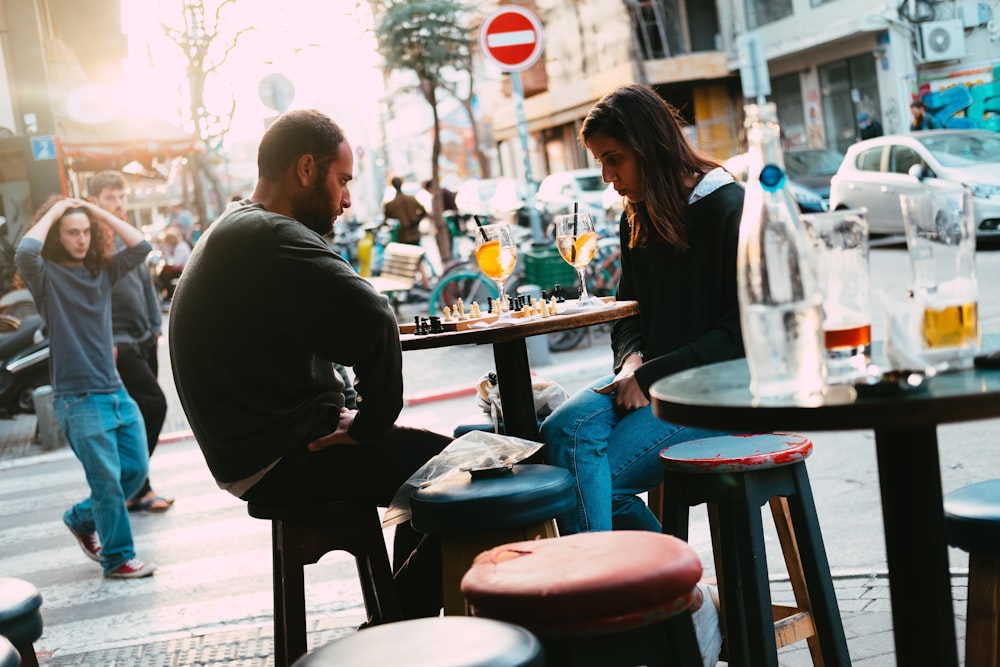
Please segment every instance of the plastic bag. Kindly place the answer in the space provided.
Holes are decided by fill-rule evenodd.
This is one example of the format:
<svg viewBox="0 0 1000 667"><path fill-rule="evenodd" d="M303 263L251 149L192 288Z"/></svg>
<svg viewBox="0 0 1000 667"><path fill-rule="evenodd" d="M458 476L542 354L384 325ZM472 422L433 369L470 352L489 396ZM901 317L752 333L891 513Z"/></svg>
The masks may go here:
<svg viewBox="0 0 1000 667"><path fill-rule="evenodd" d="M532 378L532 391L537 418L542 419L550 414L570 396L557 382L540 378ZM495 373L491 372L481 377L476 385L476 402L483 412L491 417L494 425L494 433L499 433L499 423L503 418L501 399Z"/></svg>
<svg viewBox="0 0 1000 667"><path fill-rule="evenodd" d="M408 479L397 491L382 521L383 528L392 526L410 519L409 498L417 490L454 475L470 475L469 471L475 469L509 467L528 458L542 447L542 443L509 436L504 436L473 430L452 441L437 455L431 458Z"/></svg>

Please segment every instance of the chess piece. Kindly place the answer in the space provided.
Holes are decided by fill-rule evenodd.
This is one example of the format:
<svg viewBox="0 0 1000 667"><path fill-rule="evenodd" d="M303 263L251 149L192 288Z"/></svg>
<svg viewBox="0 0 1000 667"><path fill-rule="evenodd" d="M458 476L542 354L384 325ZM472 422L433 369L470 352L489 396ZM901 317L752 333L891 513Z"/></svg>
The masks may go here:
<svg viewBox="0 0 1000 667"><path fill-rule="evenodd" d="M445 330L441 323L441 319L437 316L430 316L430 333L443 333Z"/></svg>

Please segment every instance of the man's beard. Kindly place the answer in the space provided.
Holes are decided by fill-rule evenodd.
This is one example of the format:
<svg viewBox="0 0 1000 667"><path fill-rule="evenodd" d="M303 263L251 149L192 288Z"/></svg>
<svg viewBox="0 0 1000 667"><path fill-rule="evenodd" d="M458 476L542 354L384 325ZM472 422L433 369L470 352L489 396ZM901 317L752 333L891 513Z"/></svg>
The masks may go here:
<svg viewBox="0 0 1000 667"><path fill-rule="evenodd" d="M310 229L321 235L327 235L332 231L334 217L336 210L325 184L326 179L317 178L307 195L306 200L296 207L296 219Z"/></svg>

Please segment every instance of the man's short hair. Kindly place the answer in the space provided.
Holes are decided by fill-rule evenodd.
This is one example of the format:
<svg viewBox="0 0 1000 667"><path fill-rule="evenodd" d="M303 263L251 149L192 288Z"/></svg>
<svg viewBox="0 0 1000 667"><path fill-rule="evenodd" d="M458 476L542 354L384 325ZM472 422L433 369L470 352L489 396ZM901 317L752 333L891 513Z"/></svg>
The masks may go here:
<svg viewBox="0 0 1000 667"><path fill-rule="evenodd" d="M391 179L391 186L397 190L401 190L403 182L401 177L396 176Z"/></svg>
<svg viewBox="0 0 1000 667"><path fill-rule="evenodd" d="M259 176L266 179L277 180L282 172L293 164L303 155L312 155L318 166L321 178L325 176L336 157L341 144L345 139L342 129L331 119L320 111L312 109L290 111L283 114L268 127L260 142L257 159Z"/></svg>
<svg viewBox="0 0 1000 667"><path fill-rule="evenodd" d="M122 190L126 189L126 183L125 179L120 172L110 170L99 172L89 179L87 186L87 192L89 196L98 197L105 190L111 189L116 190Z"/></svg>
<svg viewBox="0 0 1000 667"><path fill-rule="evenodd" d="M911 102L910 108L918 108L922 109L926 111L926 105L923 101L918 99Z"/></svg>

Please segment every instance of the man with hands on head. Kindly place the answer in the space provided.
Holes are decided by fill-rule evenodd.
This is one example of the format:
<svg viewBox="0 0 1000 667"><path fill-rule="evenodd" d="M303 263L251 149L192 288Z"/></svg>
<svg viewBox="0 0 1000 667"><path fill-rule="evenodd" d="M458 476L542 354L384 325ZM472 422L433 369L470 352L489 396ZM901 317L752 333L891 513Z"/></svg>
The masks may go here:
<svg viewBox="0 0 1000 667"><path fill-rule="evenodd" d="M150 576L157 567L136 558L126 502L140 489L149 471L143 417L124 387L115 366L111 311L111 287L141 263L152 247L133 226L86 200L56 197L50 198L39 210L34 226L30 227L18 245L14 260L48 327L52 384L56 416L76 457L82 462L91 495L65 512L63 520L88 558L100 563L105 577L126 579ZM121 239L125 247L114 250L113 234Z"/></svg>

